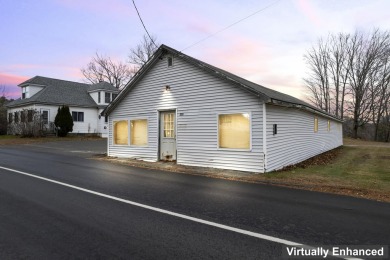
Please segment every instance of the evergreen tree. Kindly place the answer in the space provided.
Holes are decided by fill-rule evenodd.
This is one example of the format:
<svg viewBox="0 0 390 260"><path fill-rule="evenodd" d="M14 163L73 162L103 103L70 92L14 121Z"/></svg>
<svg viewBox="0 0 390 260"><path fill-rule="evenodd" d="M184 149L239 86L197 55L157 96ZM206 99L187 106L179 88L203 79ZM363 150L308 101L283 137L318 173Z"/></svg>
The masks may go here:
<svg viewBox="0 0 390 260"><path fill-rule="evenodd" d="M68 106L63 106L58 108L58 111L54 121L55 125L58 129L58 136L63 137L65 137L66 136L68 132L72 132L73 130L73 119Z"/></svg>

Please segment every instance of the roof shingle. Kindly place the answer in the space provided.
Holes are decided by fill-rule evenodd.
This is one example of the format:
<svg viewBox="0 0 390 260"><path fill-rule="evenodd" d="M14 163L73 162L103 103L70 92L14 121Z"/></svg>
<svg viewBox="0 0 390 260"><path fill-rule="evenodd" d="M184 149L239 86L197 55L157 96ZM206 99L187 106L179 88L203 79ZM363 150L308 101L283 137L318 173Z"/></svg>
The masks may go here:
<svg viewBox="0 0 390 260"><path fill-rule="evenodd" d="M16 100L7 104L7 107L14 107L26 105L39 103L43 104L64 105L72 106L89 107L97 107L97 105L90 95L88 93L89 87L92 85L88 84L75 82L44 77L40 76L36 76L18 85L21 86L30 85L32 84L44 86L44 88L30 98Z"/></svg>

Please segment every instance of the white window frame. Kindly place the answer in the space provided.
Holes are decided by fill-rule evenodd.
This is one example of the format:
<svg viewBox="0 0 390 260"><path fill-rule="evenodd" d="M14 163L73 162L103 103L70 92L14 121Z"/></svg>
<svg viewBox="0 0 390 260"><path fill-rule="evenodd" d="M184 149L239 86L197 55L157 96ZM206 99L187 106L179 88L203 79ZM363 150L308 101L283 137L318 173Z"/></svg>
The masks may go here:
<svg viewBox="0 0 390 260"><path fill-rule="evenodd" d="M126 118L114 118L116 119L112 119L111 124L112 133L112 137L111 139L112 141L112 145L115 146L122 147L126 146L130 146L130 120ZM127 121L128 127L128 140L127 144L116 144L115 141L114 123L118 121Z"/></svg>
<svg viewBox="0 0 390 260"><path fill-rule="evenodd" d="M142 148L149 147L149 119L144 117L134 117L136 118L131 118L127 121L129 121L129 140L128 140L130 148L131 147L138 148ZM131 144L131 121L135 121L136 120L146 120L147 122L147 144L145 145L135 145Z"/></svg>
<svg viewBox="0 0 390 260"><path fill-rule="evenodd" d="M73 112L77 113L77 121L72 120L74 121L72 122L77 123L84 123L85 121L85 112L83 111L71 111L72 119L73 119ZM79 113L83 113L83 121L79 121L78 119L79 117Z"/></svg>
<svg viewBox="0 0 390 260"><path fill-rule="evenodd" d="M227 112L221 112L216 114L217 135L217 150L226 151L244 151L242 152L252 151L252 112L250 111L244 111L246 112L240 111L231 111ZM243 148L242 149L236 148L221 148L219 142L219 116L222 115L231 115L234 114L248 114L249 116L249 140L249 149Z"/></svg>
<svg viewBox="0 0 390 260"><path fill-rule="evenodd" d="M317 133L319 132L319 118L316 116L314 116L314 130L313 128L314 131L312 132Z"/></svg>
<svg viewBox="0 0 390 260"><path fill-rule="evenodd" d="M48 115L47 120L47 124L51 123L50 122L50 110L48 109L41 108L40 111L41 116L42 116L44 111L47 111L47 117ZM43 121L43 118L42 119Z"/></svg>
<svg viewBox="0 0 390 260"><path fill-rule="evenodd" d="M110 92L105 92L104 97L104 103L107 104L111 102L112 100L112 93ZM109 97L109 101L107 103L106 99L106 96L108 93Z"/></svg>

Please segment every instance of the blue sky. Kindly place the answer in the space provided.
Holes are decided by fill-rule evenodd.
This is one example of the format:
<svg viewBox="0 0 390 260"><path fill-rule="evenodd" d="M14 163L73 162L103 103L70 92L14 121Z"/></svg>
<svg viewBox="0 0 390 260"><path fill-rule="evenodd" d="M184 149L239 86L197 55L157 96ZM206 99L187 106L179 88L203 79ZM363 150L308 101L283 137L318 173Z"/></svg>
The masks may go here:
<svg viewBox="0 0 390 260"><path fill-rule="evenodd" d="M362 0L284 0L277 1L265 0L184 1L172 0L162 1L136 0L136 4L149 31L158 38L158 41L176 49L181 50L203 38L273 3L274 5L205 41L184 51L187 54L267 87L301 98L306 98L302 79L308 73L302 55L321 37L326 37L328 33L349 32L356 30L371 30L375 27L385 30L390 30L390 1ZM37 75L82 82L83 77L79 69L85 66L96 51L117 60L126 61L129 49L137 44L145 33L130 0L39 0L0 0L0 4L2 16L0 26L0 85L5 86L8 97L17 98L22 94L16 85L27 79Z"/></svg>

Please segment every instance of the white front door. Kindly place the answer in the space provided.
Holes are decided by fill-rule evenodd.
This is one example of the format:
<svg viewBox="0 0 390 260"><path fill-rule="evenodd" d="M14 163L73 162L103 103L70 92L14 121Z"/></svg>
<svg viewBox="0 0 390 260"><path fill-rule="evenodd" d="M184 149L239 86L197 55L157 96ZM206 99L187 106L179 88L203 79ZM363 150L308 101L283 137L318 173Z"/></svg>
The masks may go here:
<svg viewBox="0 0 390 260"><path fill-rule="evenodd" d="M160 160L171 161L176 161L176 115L175 111L165 111L160 113Z"/></svg>

